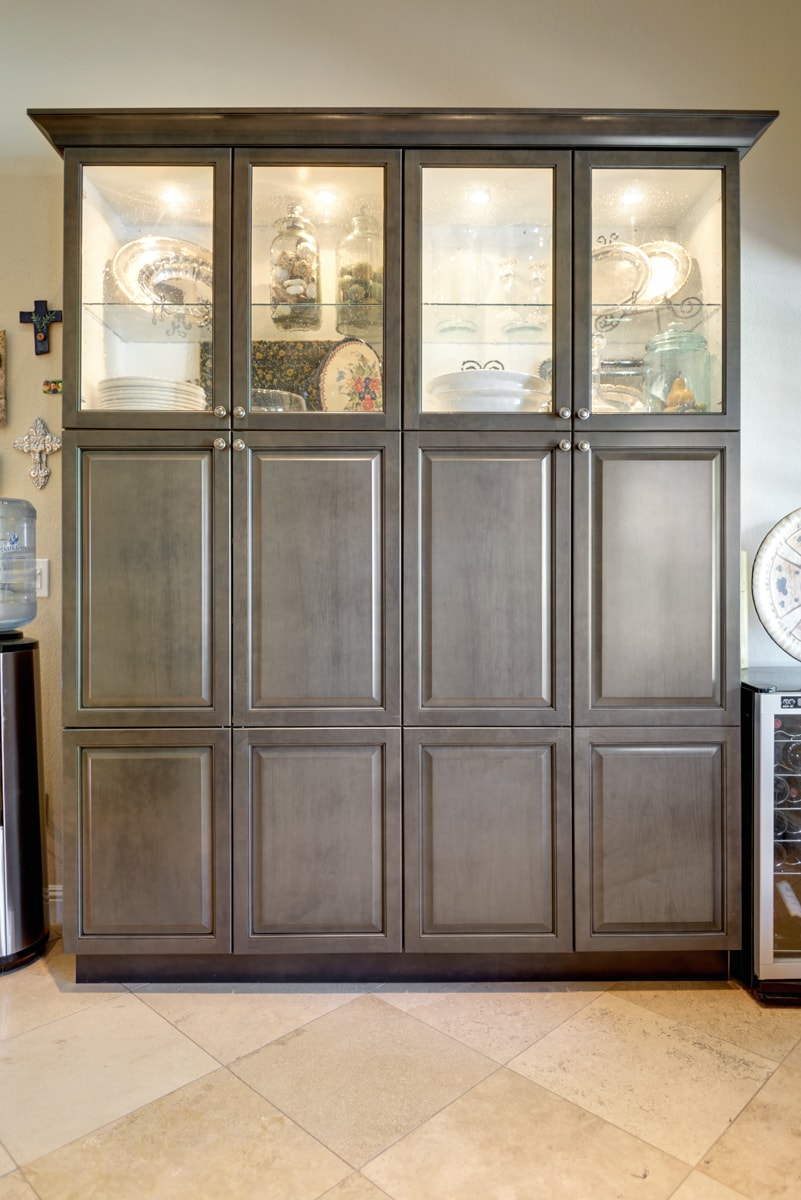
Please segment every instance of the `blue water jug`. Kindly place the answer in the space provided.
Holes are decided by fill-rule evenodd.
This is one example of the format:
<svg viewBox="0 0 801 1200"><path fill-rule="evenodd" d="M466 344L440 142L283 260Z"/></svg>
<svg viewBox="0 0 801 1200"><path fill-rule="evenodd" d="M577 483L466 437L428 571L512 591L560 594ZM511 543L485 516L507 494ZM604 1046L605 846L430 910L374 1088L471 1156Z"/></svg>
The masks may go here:
<svg viewBox="0 0 801 1200"><path fill-rule="evenodd" d="M9 633L32 621L37 614L36 587L36 511L30 503L20 499L0 498L0 635Z"/></svg>

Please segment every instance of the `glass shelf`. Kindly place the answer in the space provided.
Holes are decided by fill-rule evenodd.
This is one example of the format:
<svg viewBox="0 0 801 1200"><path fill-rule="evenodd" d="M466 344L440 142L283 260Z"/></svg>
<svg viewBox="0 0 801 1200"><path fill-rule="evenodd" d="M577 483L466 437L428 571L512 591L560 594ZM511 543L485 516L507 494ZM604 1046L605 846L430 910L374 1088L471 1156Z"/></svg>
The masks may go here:
<svg viewBox="0 0 801 1200"><path fill-rule="evenodd" d="M422 340L427 343L449 342L453 343L500 344L551 344L552 305L463 304L438 302L422 304Z"/></svg>
<svg viewBox="0 0 801 1200"><path fill-rule="evenodd" d="M340 340L355 338L366 341L375 347L383 343L383 305L348 305L348 328L354 332L343 332L337 329L340 306L334 303L319 303L312 305L299 304L292 306L296 311L288 311L276 320L273 314L273 305L269 302L251 304L251 336L254 341L260 339L272 341L304 339L317 340L321 339Z"/></svg>
<svg viewBox="0 0 801 1200"><path fill-rule="evenodd" d="M651 326L646 336L662 331L672 322L680 321L691 331L709 324L722 315L722 306L718 303L705 303L696 299L689 299L683 302L664 304L627 304L614 306L606 304L593 305L591 311L593 331L611 332L619 328Z"/></svg>
<svg viewBox="0 0 801 1200"><path fill-rule="evenodd" d="M149 307L133 304L111 303L84 303L82 310L85 318L90 318L125 342L164 344L194 342L209 342L212 337L212 308L206 305L156 305Z"/></svg>

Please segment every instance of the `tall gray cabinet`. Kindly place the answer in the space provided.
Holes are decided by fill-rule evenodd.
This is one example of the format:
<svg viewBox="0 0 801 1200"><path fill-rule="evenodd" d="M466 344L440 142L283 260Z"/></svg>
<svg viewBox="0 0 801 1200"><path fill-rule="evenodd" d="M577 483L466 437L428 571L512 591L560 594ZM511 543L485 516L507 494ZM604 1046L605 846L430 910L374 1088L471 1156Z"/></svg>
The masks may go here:
<svg viewBox="0 0 801 1200"><path fill-rule="evenodd" d="M776 114L474 110L31 111L65 161L64 466L65 941L83 978L545 977L637 973L723 974L739 936L738 164Z"/></svg>

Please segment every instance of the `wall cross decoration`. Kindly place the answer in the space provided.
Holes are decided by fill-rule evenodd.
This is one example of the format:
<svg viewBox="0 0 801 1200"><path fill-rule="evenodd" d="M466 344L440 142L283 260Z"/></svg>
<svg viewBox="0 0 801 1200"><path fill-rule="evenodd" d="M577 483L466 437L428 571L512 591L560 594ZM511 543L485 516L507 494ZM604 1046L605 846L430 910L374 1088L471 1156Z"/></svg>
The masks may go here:
<svg viewBox="0 0 801 1200"><path fill-rule="evenodd" d="M29 474L38 490L45 487L52 472L47 464L47 455L58 452L62 447L62 439L56 435L50 433L44 421L40 418L36 418L27 434L14 440L13 447L23 452L31 455L32 465Z"/></svg>
<svg viewBox="0 0 801 1200"><path fill-rule="evenodd" d="M33 325L35 337L35 355L49 353L49 326L53 323L60 323L62 319L62 310L48 310L46 300L36 300L33 311L25 312L20 312L20 323L28 323Z"/></svg>

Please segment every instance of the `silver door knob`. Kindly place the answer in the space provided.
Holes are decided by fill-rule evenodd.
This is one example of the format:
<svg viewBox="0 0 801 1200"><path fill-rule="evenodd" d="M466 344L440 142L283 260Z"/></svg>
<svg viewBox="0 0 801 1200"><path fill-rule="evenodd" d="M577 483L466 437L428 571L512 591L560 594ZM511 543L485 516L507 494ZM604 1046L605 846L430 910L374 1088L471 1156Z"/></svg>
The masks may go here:
<svg viewBox="0 0 801 1200"><path fill-rule="evenodd" d="M579 419L584 420L588 419L590 416L590 410L584 407L578 409L576 415Z"/></svg>
<svg viewBox="0 0 801 1200"><path fill-rule="evenodd" d="M233 409L233 416L238 419L244 418L246 415L246 409L240 406L238 406Z"/></svg>
<svg viewBox="0 0 801 1200"><path fill-rule="evenodd" d="M588 452L590 449L590 445L589 441L585 440L580 440L577 444L577 449L582 452Z"/></svg>
<svg viewBox="0 0 801 1200"><path fill-rule="evenodd" d="M571 441L568 439L562 439L559 443L559 449L562 451L569 451L571 448Z"/></svg>
<svg viewBox="0 0 801 1200"><path fill-rule="evenodd" d="M213 412L215 416L219 418L223 418L227 416L227 410L224 406L220 405L214 408Z"/></svg>
<svg viewBox="0 0 801 1200"><path fill-rule="evenodd" d="M565 420L569 419L571 415L571 411L569 407L564 406L560 408L558 414L560 418Z"/></svg>
<svg viewBox="0 0 801 1200"><path fill-rule="evenodd" d="M226 449L228 444L226 438L219 437L214 439L213 444L214 448L219 451Z"/></svg>
<svg viewBox="0 0 801 1200"><path fill-rule="evenodd" d="M232 442L232 446L235 451L243 451L245 448L245 443L243 439L237 438Z"/></svg>

